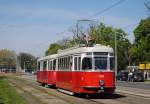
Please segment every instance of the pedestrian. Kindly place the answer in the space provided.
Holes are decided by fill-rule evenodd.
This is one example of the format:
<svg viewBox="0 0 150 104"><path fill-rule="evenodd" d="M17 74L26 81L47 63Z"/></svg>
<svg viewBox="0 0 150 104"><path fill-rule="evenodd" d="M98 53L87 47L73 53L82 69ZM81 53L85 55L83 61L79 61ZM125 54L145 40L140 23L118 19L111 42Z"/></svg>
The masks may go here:
<svg viewBox="0 0 150 104"><path fill-rule="evenodd" d="M129 70L128 77L128 81L132 81L132 77L133 73L130 71Z"/></svg>
<svg viewBox="0 0 150 104"><path fill-rule="evenodd" d="M145 74L145 80L147 80L147 71Z"/></svg>

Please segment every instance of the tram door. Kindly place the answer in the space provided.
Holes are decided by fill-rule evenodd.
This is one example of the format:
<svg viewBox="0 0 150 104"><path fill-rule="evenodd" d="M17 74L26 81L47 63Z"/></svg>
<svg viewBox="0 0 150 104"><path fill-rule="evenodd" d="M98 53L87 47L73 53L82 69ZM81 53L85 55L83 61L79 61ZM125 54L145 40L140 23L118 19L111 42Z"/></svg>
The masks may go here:
<svg viewBox="0 0 150 104"><path fill-rule="evenodd" d="M80 71L81 67L80 69L81 65L81 57L79 56L74 56L74 70L72 74L72 80L73 78L72 82L73 80L73 84L72 88L73 86L73 91L76 92L78 92L78 90L80 83L80 78L79 80L80 76Z"/></svg>

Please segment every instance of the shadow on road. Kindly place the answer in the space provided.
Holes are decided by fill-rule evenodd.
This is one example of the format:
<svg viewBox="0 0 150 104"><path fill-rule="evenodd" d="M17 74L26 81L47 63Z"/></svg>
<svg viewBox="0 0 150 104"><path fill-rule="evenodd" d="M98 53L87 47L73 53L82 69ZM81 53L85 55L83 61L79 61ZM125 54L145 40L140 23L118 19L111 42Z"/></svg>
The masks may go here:
<svg viewBox="0 0 150 104"><path fill-rule="evenodd" d="M119 94L105 95L96 94L92 95L85 95L81 94L83 95L79 94L81 95L76 95L76 97L88 99L117 99L121 98L126 97L126 96Z"/></svg>

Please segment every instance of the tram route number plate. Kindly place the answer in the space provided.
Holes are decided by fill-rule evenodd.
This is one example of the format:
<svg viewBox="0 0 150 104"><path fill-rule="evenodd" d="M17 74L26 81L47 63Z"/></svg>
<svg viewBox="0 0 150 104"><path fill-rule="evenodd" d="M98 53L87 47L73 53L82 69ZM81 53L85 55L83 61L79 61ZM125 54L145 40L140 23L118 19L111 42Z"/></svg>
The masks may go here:
<svg viewBox="0 0 150 104"><path fill-rule="evenodd" d="M98 93L103 93L105 91L103 90L98 90Z"/></svg>
<svg viewBox="0 0 150 104"><path fill-rule="evenodd" d="M104 88L102 87L100 87L100 90L99 88L98 93L100 93L104 92Z"/></svg>

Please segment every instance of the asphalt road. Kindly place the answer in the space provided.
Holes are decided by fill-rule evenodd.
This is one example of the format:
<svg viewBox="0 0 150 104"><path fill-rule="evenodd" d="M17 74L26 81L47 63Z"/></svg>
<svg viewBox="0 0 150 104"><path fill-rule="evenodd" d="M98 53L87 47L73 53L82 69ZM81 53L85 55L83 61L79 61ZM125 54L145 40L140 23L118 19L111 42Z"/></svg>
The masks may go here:
<svg viewBox="0 0 150 104"><path fill-rule="evenodd" d="M134 88L143 89L150 90L150 82L135 82L121 81L117 81L116 85L117 83L117 86L125 87Z"/></svg>
<svg viewBox="0 0 150 104"><path fill-rule="evenodd" d="M150 90L150 81L148 82L135 82L121 81L117 81L116 85L122 87L134 88L143 89ZM36 80L36 76L35 75L26 73L27 74L23 74L22 77L24 77L28 76L28 78L32 80Z"/></svg>

